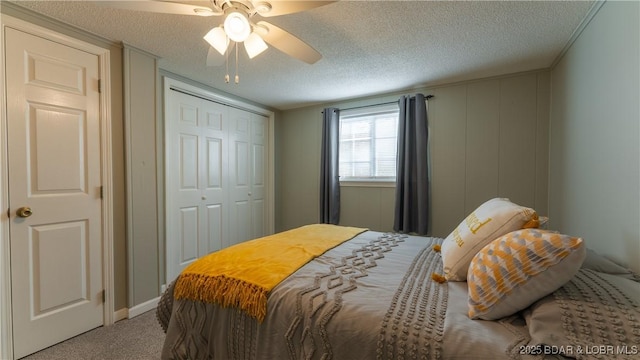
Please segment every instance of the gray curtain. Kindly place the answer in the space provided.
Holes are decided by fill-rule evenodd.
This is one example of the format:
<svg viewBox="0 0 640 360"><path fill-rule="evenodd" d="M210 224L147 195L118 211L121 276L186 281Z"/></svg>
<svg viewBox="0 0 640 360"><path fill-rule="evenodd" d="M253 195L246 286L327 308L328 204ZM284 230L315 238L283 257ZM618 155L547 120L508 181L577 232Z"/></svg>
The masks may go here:
<svg viewBox="0 0 640 360"><path fill-rule="evenodd" d="M404 96L399 99L399 107L398 144L394 231L405 233L416 233L420 235L427 235L428 231L429 215L428 211L429 205L429 174L428 135L427 112L424 94L417 94L413 96Z"/></svg>
<svg viewBox="0 0 640 360"><path fill-rule="evenodd" d="M339 174L339 109L335 108L326 108L323 112L323 124L322 143L320 185L320 223L333 224L338 224L340 215L340 197Z"/></svg>

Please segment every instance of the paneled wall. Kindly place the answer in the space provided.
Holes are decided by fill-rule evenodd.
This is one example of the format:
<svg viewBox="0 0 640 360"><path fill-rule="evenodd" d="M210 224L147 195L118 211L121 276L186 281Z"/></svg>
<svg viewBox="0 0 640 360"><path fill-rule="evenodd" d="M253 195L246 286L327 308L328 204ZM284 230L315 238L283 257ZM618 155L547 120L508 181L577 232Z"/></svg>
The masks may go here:
<svg viewBox="0 0 640 360"><path fill-rule="evenodd" d="M319 218L319 172L322 125L321 107L307 107L283 112L276 122L275 141L276 163L276 231L280 231L311 223L317 223Z"/></svg>
<svg viewBox="0 0 640 360"><path fill-rule="evenodd" d="M547 215L549 87L549 74L545 72L536 73L438 88L430 92L436 96L429 102L432 166L432 235L444 237L469 213L485 201L493 197L507 197L516 203L534 208L542 215Z"/></svg>
<svg viewBox="0 0 640 360"><path fill-rule="evenodd" d="M341 219L340 223L344 225L363 227L378 231L389 231L393 228L394 218L395 194L395 187L374 184L371 186L341 186Z"/></svg>
<svg viewBox="0 0 640 360"><path fill-rule="evenodd" d="M565 233L583 238L587 246L625 266L640 273L640 106L640 2L605 2L552 71L552 102L550 137L550 226Z"/></svg>
<svg viewBox="0 0 640 360"><path fill-rule="evenodd" d="M156 145L156 88L157 71L156 57L143 51L127 45L124 49L124 57L125 140L127 179L127 226L128 307L133 308L159 296L160 292L159 279L161 246L158 235L159 228L157 173L157 152L161 150Z"/></svg>
<svg viewBox="0 0 640 360"><path fill-rule="evenodd" d="M432 235L444 237L470 212L483 202L495 196L508 197L514 202L535 208L542 215L547 215L548 199L548 166L549 72L543 71L421 89L415 91L435 95L428 104L432 169L431 192ZM278 123L276 144L278 184L277 230L283 230L318 221L319 167L322 117L320 111L327 106L343 108L397 100L400 94L390 94L382 96L284 111ZM394 187L375 186L371 187L343 186L341 190L341 224L367 227L380 231L390 231L393 225Z"/></svg>

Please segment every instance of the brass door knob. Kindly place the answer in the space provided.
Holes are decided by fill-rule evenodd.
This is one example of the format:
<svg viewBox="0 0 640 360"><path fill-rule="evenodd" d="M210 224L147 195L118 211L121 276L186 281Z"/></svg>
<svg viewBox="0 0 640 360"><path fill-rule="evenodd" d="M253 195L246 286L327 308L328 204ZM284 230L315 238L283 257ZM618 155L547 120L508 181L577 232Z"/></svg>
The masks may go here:
<svg viewBox="0 0 640 360"><path fill-rule="evenodd" d="M26 218L31 216L33 213L31 208L29 207L20 207L16 212L16 214L20 217Z"/></svg>

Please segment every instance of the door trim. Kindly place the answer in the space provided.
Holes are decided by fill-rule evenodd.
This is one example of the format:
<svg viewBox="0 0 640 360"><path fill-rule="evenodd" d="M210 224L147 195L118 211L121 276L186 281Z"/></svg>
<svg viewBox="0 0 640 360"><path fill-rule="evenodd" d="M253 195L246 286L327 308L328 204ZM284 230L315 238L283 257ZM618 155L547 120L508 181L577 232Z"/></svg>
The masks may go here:
<svg viewBox="0 0 640 360"><path fill-rule="evenodd" d="M113 194L111 112L110 53L108 49L102 48L56 32L51 30L4 14L0 14L1 23L0 32L0 58L5 59L5 28L11 28L81 50L98 56L100 77L102 88L100 94L101 150L101 178L103 189L102 214L103 268L103 280L105 295L103 322L105 327L114 323L114 280L113 273L114 269L113 252ZM0 108L4 109L0 114L0 254L0 316L3 320L0 324L0 359L13 359L13 340L11 302L11 275L9 233L10 222L8 197L9 193L7 170L8 170L7 143L7 95L5 68L1 68L0 73Z"/></svg>

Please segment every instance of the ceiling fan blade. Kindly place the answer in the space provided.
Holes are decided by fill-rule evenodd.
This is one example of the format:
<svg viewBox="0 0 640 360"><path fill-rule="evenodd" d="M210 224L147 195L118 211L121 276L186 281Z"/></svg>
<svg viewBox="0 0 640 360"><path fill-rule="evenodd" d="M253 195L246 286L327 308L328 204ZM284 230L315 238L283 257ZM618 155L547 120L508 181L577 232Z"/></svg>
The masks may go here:
<svg viewBox="0 0 640 360"><path fill-rule="evenodd" d="M213 67L222 66L225 62L227 54L229 54L233 51L236 44L231 41L225 55L222 55L216 50L213 47L209 46L206 62L206 66Z"/></svg>
<svg viewBox="0 0 640 360"><path fill-rule="evenodd" d="M221 13L214 10L209 6L207 6L208 2L204 1L200 2L182 3L168 1L146 0L124 1L113 0L109 1L97 1L96 3L103 6L122 9L151 12L162 13L186 15L193 15L206 16L221 15Z"/></svg>
<svg viewBox="0 0 640 360"><path fill-rule="evenodd" d="M277 0L267 2L272 6L271 10L264 12L258 11L259 15L265 17L270 17L289 14L303 11L326 5L337 1L299 1ZM259 4L261 1L255 1L254 4Z"/></svg>
<svg viewBox="0 0 640 360"><path fill-rule="evenodd" d="M315 63L322 58L322 55L303 41L286 31L270 23L263 21L261 21L256 24L262 26L268 29L267 34L260 33L264 41L272 46L288 55L305 62L311 64Z"/></svg>

